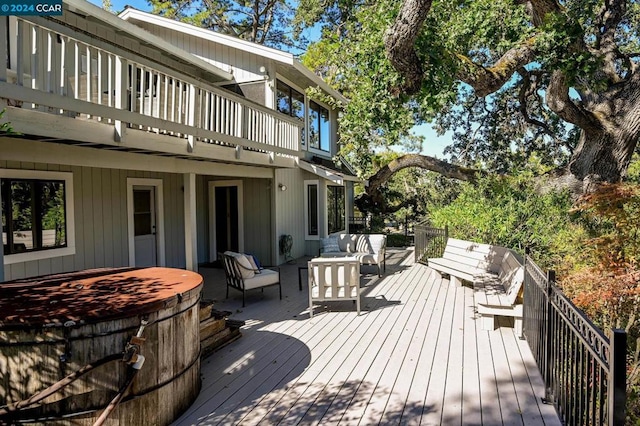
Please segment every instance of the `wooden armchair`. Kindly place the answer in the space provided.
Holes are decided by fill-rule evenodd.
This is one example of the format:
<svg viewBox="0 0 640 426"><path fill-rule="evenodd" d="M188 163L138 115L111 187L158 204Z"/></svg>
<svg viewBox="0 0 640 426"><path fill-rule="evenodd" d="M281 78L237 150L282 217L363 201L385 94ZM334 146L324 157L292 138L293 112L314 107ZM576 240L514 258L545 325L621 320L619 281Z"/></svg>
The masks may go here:
<svg viewBox="0 0 640 426"><path fill-rule="evenodd" d="M282 299L282 292L280 278L280 271L278 267L274 269L261 269L256 267L255 263L242 253L228 252L218 254L218 258L222 261L226 278L227 286L226 296L228 299L230 287L242 292L242 306L245 307L245 291L260 288L264 291L264 287L274 286L278 285L280 299Z"/></svg>

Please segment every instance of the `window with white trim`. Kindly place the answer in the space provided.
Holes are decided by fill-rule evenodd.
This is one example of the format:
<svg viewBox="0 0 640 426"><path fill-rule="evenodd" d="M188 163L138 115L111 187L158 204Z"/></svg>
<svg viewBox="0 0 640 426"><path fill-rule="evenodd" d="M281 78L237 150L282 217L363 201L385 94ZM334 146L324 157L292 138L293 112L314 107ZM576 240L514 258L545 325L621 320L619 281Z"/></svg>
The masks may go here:
<svg viewBox="0 0 640 426"><path fill-rule="evenodd" d="M327 214L328 234L331 234L345 230L345 188L342 186L327 186Z"/></svg>
<svg viewBox="0 0 640 426"><path fill-rule="evenodd" d="M330 152L330 117L328 109L310 100L309 105L308 130L309 128L309 147L328 152Z"/></svg>
<svg viewBox="0 0 640 426"><path fill-rule="evenodd" d="M307 239L319 239L319 182L317 181L305 181L305 233Z"/></svg>
<svg viewBox="0 0 640 426"><path fill-rule="evenodd" d="M5 263L41 259L75 253L73 238L72 211L72 173L45 172L18 170L0 170L0 197L2 204L2 238Z"/></svg>

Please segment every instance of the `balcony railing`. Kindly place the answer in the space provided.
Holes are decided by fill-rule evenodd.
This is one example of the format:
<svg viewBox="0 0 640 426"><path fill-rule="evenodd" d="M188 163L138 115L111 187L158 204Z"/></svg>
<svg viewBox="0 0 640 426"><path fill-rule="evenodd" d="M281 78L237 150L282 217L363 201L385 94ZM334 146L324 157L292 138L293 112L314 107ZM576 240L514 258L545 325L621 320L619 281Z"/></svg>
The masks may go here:
<svg viewBox="0 0 640 426"><path fill-rule="evenodd" d="M192 152L196 141L212 144L241 147L251 150L297 157L301 139L301 123L265 107L183 74L89 35L41 18L32 17L12 19L9 34L15 34L16 42L7 43L1 50L8 49L12 64L7 68L0 63L0 92L4 98L9 99L9 105L77 119L90 120L114 125L114 142L122 138L126 127L174 137L186 143L186 151ZM7 25L5 20L1 20L0 27Z"/></svg>

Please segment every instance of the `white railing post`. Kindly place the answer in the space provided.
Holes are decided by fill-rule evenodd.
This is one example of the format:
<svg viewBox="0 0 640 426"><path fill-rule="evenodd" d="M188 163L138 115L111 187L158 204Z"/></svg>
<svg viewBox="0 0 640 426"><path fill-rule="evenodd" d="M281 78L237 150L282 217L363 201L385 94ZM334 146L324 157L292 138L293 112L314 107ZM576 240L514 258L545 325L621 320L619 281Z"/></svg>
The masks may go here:
<svg viewBox="0 0 640 426"><path fill-rule="evenodd" d="M17 84L20 86L24 86L24 66L25 68L24 60L25 62L24 53L24 45L25 41L24 36L24 21L18 18L17 27L17 64L16 68L17 76Z"/></svg>
<svg viewBox="0 0 640 426"><path fill-rule="evenodd" d="M189 84L188 89L187 120L186 124L193 127L195 120L196 91L194 84ZM194 151L195 145L195 139L192 133L187 136L187 149L190 153Z"/></svg>
<svg viewBox="0 0 640 426"><path fill-rule="evenodd" d="M9 37L5 40L0 42L0 81L7 82L7 64L5 58L8 58L7 51L7 45L9 42ZM9 16L2 16L0 19L0 35L6 35L8 30L8 24Z"/></svg>
<svg viewBox="0 0 640 426"><path fill-rule="evenodd" d="M197 271L198 267L197 242L197 238L196 195L196 175L193 173L186 173L183 175L184 193L185 241L185 250L186 270Z"/></svg>
<svg viewBox="0 0 640 426"><path fill-rule="evenodd" d="M115 75L114 100L115 108L121 110L125 109L126 102L128 98L127 93L126 78L127 80L127 65L125 60L119 56L115 56ZM123 142L124 134L124 125L121 120L114 120L114 140L121 143Z"/></svg>

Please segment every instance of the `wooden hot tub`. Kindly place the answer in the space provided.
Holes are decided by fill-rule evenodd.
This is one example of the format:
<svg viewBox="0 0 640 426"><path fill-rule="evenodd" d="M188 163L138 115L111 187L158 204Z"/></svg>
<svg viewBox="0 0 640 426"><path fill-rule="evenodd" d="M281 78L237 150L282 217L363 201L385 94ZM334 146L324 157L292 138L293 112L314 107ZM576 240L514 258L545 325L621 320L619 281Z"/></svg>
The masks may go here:
<svg viewBox="0 0 640 426"><path fill-rule="evenodd" d="M0 283L0 406L10 405L0 409L0 424L29 421L36 423L93 424L117 395L123 397L109 415L105 424L138 425L167 425L185 411L196 397L200 388L199 302L203 279L198 273L178 269L154 267L141 269L125 268L92 270ZM34 404L22 403L23 408L12 405L52 386L60 390ZM86 370L78 379L67 385L59 380ZM133 368L136 357L140 368ZM144 341L134 338L139 333ZM127 392L121 392L129 382Z"/></svg>

